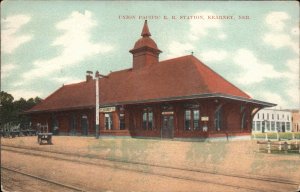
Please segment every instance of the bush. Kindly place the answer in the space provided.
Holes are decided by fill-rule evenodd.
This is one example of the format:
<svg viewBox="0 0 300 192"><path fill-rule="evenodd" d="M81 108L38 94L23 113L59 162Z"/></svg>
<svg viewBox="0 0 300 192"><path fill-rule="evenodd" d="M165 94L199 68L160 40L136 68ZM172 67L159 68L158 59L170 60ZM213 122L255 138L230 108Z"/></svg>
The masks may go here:
<svg viewBox="0 0 300 192"><path fill-rule="evenodd" d="M265 137L265 133L253 133L252 132L253 138L255 134L255 138L264 139Z"/></svg>
<svg viewBox="0 0 300 192"><path fill-rule="evenodd" d="M287 140L291 140L293 139L293 135L294 135L294 139L300 139L300 132L279 132L278 135L279 133L279 138L282 139ZM277 133L275 132L268 132L270 133L252 133L252 138L260 139L264 139L266 138L266 134L267 134L268 139L277 139Z"/></svg>
<svg viewBox="0 0 300 192"><path fill-rule="evenodd" d="M289 140L293 139L293 134L291 133L279 133L279 138L282 139L291 139Z"/></svg>
<svg viewBox="0 0 300 192"><path fill-rule="evenodd" d="M297 133L293 133L294 135L295 140L296 139L300 139L300 132L295 132Z"/></svg>
<svg viewBox="0 0 300 192"><path fill-rule="evenodd" d="M277 133L267 133L268 137L268 139L277 139Z"/></svg>

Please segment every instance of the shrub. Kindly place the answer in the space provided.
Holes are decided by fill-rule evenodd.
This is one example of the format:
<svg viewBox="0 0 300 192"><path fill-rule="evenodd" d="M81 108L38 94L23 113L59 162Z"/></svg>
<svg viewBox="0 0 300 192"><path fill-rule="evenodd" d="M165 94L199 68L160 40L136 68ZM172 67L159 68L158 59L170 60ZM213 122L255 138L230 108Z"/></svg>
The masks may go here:
<svg viewBox="0 0 300 192"><path fill-rule="evenodd" d="M281 139L293 139L292 133L279 133L280 140Z"/></svg>
<svg viewBox="0 0 300 192"><path fill-rule="evenodd" d="M296 139L300 139L300 132L294 132L296 133L292 133L294 134L294 138Z"/></svg>

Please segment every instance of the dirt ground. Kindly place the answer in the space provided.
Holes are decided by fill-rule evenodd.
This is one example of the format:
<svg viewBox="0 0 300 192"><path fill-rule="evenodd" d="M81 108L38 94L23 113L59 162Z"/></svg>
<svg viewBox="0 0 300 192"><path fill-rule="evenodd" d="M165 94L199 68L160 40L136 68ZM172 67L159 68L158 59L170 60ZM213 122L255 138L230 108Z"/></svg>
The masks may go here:
<svg viewBox="0 0 300 192"><path fill-rule="evenodd" d="M23 146L44 150L77 153L86 156L96 156L138 162L169 166L203 170L219 173L232 174L248 176L264 176L278 179L279 178L295 181L300 183L300 154L267 154L257 152L258 147L255 141L206 142L191 142L164 140L123 138L104 138L96 139L92 137L78 137L58 136L53 138L53 145L39 145L36 140L36 137L19 137L12 139L2 139L0 143L4 145ZM130 173L123 173L119 170L96 170L99 168L83 172L88 168L84 166L76 166L76 174L80 173L85 174L86 178L79 175L76 177L83 178L97 179L89 175L97 175L99 172L106 173L99 176L109 183L109 179L115 180L116 177L119 181L113 184L116 185L120 182L129 181L128 177L141 183L142 185L130 186L137 191L156 191L159 189L173 189L169 186L161 187L168 183L172 183L172 179L164 178L159 178L160 183L155 176L147 177ZM37 162L37 157L30 159L26 158L22 155L14 155L8 152L1 151L1 157L2 163L8 163L14 165L25 166L26 161L34 166L36 170L43 171L45 164ZM61 164L51 162L56 170L57 174L65 176L60 169ZM149 178L152 180L149 184L153 187L148 190L141 190L145 181L149 182ZM191 186L187 183L182 183L183 188L174 188L175 191L183 191ZM122 191L122 188L113 187L106 184L102 190L109 190L113 188L117 191ZM209 191L221 191L222 189L215 186L210 186ZM72 170L72 165L64 165L63 168L68 167L68 170ZM198 191L195 187L188 191Z"/></svg>
<svg viewBox="0 0 300 192"><path fill-rule="evenodd" d="M68 189L49 184L49 183L38 180L16 173L5 170L1 170L1 177L2 183L5 183L5 187L2 186L2 192L9 192L16 191L14 192L31 191L45 191L43 192L58 191L70 192L73 190L68 190Z"/></svg>

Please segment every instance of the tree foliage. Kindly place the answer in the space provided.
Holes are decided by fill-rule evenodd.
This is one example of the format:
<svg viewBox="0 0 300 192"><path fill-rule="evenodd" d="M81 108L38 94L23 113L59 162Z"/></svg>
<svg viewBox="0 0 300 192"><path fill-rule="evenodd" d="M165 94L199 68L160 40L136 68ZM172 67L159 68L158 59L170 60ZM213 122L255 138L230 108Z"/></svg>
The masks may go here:
<svg viewBox="0 0 300 192"><path fill-rule="evenodd" d="M0 94L1 103L0 107L1 107L0 113L1 117L1 126L7 123L25 125L23 124L27 124L30 120L29 117L24 114L24 112L28 110L34 106L42 101L42 99L38 97L28 99L28 100L21 98L20 99L15 101L13 96L10 94L3 91L1 91Z"/></svg>

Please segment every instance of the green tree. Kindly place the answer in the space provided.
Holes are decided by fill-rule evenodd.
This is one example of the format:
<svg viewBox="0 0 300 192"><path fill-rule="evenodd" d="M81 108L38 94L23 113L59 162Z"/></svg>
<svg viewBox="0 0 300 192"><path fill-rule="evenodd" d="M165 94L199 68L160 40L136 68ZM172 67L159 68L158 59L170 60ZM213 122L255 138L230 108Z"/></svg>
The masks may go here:
<svg viewBox="0 0 300 192"><path fill-rule="evenodd" d="M3 91L1 91L0 94L0 108L1 122L1 126L9 122L13 121L14 111L14 107L13 103L14 99L12 95L7 93Z"/></svg>
<svg viewBox="0 0 300 192"><path fill-rule="evenodd" d="M18 100L14 101L14 99L12 95L3 91L1 91L1 111L0 109L1 115L1 125L3 125L7 123L16 124L20 124L21 128L27 125L30 121L30 119L24 112L28 110L34 106L42 101L42 99L38 97L33 98L29 98L28 100L21 98Z"/></svg>

